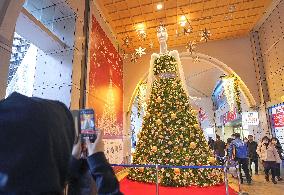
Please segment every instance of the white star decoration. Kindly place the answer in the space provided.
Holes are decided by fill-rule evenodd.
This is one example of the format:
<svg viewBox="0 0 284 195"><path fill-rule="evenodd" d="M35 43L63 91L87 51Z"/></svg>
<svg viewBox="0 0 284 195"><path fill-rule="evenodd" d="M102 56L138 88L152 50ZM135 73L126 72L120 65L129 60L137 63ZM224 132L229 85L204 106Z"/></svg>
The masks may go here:
<svg viewBox="0 0 284 195"><path fill-rule="evenodd" d="M135 49L137 55L141 56L140 57L145 54L146 54L145 49L146 51L146 48L142 48L141 46L137 49Z"/></svg>

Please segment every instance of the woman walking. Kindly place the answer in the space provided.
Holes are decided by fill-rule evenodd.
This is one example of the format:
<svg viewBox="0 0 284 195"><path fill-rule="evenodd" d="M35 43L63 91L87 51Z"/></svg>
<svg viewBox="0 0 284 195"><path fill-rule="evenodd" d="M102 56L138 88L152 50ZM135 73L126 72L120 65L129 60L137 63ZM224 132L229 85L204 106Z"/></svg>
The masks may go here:
<svg viewBox="0 0 284 195"><path fill-rule="evenodd" d="M272 139L272 143L275 147L277 150L278 154L280 158L280 161L276 162L276 171L275 169L276 173L275 172L276 176L276 177L278 181L282 181L283 180L280 176L280 172L281 160L283 160L283 154L282 156L283 151L282 147L278 139L274 137Z"/></svg>
<svg viewBox="0 0 284 195"><path fill-rule="evenodd" d="M271 169L272 181L275 184L277 184L276 179L275 181L276 173L276 162L280 162L280 158L277 151L275 147L271 142L271 141L268 137L264 137L262 140L261 144L258 147L257 152L260 157L260 158L262 161L264 166L265 176L266 181L269 181L269 172Z"/></svg>

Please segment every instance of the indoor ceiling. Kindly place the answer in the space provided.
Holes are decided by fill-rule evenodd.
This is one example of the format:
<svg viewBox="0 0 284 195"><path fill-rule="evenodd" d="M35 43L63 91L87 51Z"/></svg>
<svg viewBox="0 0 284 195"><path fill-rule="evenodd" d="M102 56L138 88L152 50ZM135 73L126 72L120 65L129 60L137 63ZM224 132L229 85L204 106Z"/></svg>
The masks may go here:
<svg viewBox="0 0 284 195"><path fill-rule="evenodd" d="M218 80L219 80L221 75L224 75L224 72L218 68L207 62L201 61L194 63L192 59L185 59L181 58L181 62L183 66L183 69L186 81L186 85L187 85L190 96L204 98L208 97L210 98ZM206 83L204 79L204 78L206 78Z"/></svg>
<svg viewBox="0 0 284 195"><path fill-rule="evenodd" d="M128 35L131 39L129 47L122 46L128 52L133 52L135 48L142 47L150 48L149 43L154 42L154 48L158 47L156 35L156 28L161 22L167 26L169 37L168 43L169 47L181 46L186 44L190 40L200 41L200 36L201 30L206 28L211 31L211 35L210 40L228 39L243 36L249 33L266 9L272 0L97 0L96 2L118 41L123 46L124 40ZM179 23L181 15L185 15L193 29L192 33L184 35L183 30ZM139 38L137 31L137 27L140 23L144 25L147 36L145 40ZM157 3L162 3L162 10L157 10ZM187 22L186 27L189 27Z"/></svg>

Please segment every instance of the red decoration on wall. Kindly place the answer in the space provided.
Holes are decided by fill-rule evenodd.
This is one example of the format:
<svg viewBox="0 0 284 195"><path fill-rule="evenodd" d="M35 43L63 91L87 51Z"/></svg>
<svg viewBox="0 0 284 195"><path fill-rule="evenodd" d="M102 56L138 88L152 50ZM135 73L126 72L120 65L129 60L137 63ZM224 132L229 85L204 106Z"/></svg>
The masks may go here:
<svg viewBox="0 0 284 195"><path fill-rule="evenodd" d="M94 16L92 16L92 24L90 34L90 41L89 45L90 51L89 55L90 57L89 87L88 100L88 105L95 110L96 114L96 121L100 129L104 130L105 138L121 138L122 134L123 122L123 71L122 73L123 65L123 61L110 40L107 36Z"/></svg>

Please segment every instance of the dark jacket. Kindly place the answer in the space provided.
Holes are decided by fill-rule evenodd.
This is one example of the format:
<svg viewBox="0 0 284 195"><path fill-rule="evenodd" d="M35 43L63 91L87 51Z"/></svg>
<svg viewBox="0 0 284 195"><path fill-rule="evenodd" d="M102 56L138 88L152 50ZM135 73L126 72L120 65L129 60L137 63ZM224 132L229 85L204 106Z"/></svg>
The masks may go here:
<svg viewBox="0 0 284 195"><path fill-rule="evenodd" d="M276 148L278 153L281 160L283 160L283 149L280 143L279 144L279 140L275 147Z"/></svg>
<svg viewBox="0 0 284 195"><path fill-rule="evenodd" d="M224 142L221 140L216 140L214 143L214 151L217 156L224 157L225 155L225 150L226 146L225 142Z"/></svg>
<svg viewBox="0 0 284 195"><path fill-rule="evenodd" d="M71 114L67 107L62 102L27 97L18 93L13 93L7 98L0 101L0 173L6 174L8 177L7 185L0 189L0 194L58 194L62 193L67 177L68 169L68 164L74 141L75 132L73 119Z"/></svg>
<svg viewBox="0 0 284 195"><path fill-rule="evenodd" d="M97 191L98 195L119 195L123 194L119 191L119 183L110 165L107 161L103 152L99 152L92 155L87 158L88 167L92 176L96 183ZM86 166L81 164L84 163L84 160L78 160L72 157L71 161L70 162L70 178L68 190L68 195L78 195L83 194L82 191L82 187L87 186L89 186L80 179L82 179L82 175L86 172L81 168ZM84 189L88 194L90 193L90 189ZM84 181L87 182L89 181Z"/></svg>
<svg viewBox="0 0 284 195"><path fill-rule="evenodd" d="M248 157L251 159L257 159L258 157L258 155L256 151L257 150L257 146L258 146L257 142L254 141L250 142L249 141L247 142L248 148Z"/></svg>

